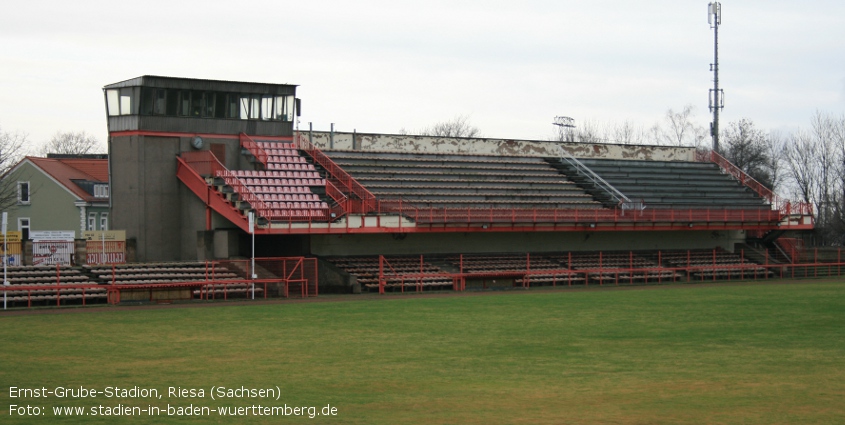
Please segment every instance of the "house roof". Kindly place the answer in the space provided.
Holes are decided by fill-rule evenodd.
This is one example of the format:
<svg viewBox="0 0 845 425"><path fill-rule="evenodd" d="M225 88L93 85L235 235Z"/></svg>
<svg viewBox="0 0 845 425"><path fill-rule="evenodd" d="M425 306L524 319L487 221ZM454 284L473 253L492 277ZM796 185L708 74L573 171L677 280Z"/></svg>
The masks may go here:
<svg viewBox="0 0 845 425"><path fill-rule="evenodd" d="M88 202L103 201L103 199L96 198L92 195L73 182L73 180L82 180L103 183L108 183L108 159L53 158L27 157L24 158L50 176L79 198Z"/></svg>

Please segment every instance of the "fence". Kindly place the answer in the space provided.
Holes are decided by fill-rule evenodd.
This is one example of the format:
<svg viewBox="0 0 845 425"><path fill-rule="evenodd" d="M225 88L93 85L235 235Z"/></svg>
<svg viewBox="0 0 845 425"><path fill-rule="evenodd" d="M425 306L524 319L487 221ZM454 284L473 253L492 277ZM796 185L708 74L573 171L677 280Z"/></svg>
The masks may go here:
<svg viewBox="0 0 845 425"><path fill-rule="evenodd" d="M283 257L281 258L256 258L255 261L257 271L262 269L285 280L284 297L288 297L295 294L303 298L308 297L314 297L318 296L318 276L317 261L315 258L295 257Z"/></svg>
<svg viewBox="0 0 845 425"><path fill-rule="evenodd" d="M481 281L481 287L487 289L487 283L496 280L512 281L512 286L528 288L533 285L554 286L591 285L682 282L706 282L740 280L755 280L775 278L805 278L841 276L844 264L841 249L820 253L816 250L802 253L793 252L792 257L801 261L781 262L771 257L767 251L747 253L743 250L733 253L717 250L702 250L638 252L606 252L505 255L501 256L461 255L451 258L440 256L418 256L419 270L399 271L390 264L396 260L379 255L378 278L378 291L383 294L388 287L420 292L427 288L420 282L433 279L453 279L453 290L464 291L468 280ZM456 271L427 271L422 265L431 262L452 262ZM477 266L469 267L473 260Z"/></svg>
<svg viewBox="0 0 845 425"><path fill-rule="evenodd" d="M14 306L53 305L57 306L78 303L85 305L94 301L116 304L126 300L155 302L192 299L209 300L237 298L244 299L258 298L263 299L294 296L311 297L318 295L317 268L316 259L297 257L255 259L258 278L250 279L250 260L239 260L195 262L113 264L98 264L81 267L67 267L56 264L55 268L26 266L13 268L9 272L10 285L0 285L0 289Z"/></svg>

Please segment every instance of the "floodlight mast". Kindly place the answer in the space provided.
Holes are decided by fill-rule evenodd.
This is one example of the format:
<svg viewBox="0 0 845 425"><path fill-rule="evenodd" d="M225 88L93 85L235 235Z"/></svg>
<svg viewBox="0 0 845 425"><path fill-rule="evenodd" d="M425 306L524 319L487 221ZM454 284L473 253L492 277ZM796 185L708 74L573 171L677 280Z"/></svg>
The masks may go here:
<svg viewBox="0 0 845 425"><path fill-rule="evenodd" d="M562 139L569 139L567 140L559 140L565 142L574 142L572 135L572 131L575 127L573 118L565 116L556 116L554 119L553 125L558 126L560 129Z"/></svg>
<svg viewBox="0 0 845 425"><path fill-rule="evenodd" d="M718 40L718 30L721 23L721 4L717 2L708 3L708 21L710 25L714 30L714 63L711 64L711 70L714 74L714 88L710 90L709 103L709 108L713 115L713 121L711 124L712 148L714 151L719 152L719 116L720 110L724 108L724 93L719 87L719 71Z"/></svg>

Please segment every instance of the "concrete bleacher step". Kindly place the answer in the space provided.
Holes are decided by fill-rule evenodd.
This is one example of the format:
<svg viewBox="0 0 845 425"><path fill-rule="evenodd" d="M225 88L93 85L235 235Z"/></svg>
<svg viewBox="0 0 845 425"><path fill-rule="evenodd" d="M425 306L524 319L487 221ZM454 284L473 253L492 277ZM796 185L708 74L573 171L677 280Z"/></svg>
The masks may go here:
<svg viewBox="0 0 845 425"><path fill-rule="evenodd" d="M651 208L672 208L685 209L689 208L732 209L763 209L767 207L763 199L722 172L715 164L691 162L669 161L610 160L593 158L580 161L616 189L632 200L641 201ZM608 194L602 195L603 190L595 186L587 177L579 175L572 166L555 158L550 158L548 162L568 174L571 180L585 187L585 191L592 194L608 206L615 202Z"/></svg>

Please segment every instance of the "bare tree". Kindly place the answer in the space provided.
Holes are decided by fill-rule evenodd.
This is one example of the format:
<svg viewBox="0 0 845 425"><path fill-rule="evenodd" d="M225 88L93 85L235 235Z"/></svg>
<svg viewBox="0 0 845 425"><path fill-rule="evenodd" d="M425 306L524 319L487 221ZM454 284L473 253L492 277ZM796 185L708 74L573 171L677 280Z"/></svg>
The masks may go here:
<svg viewBox="0 0 845 425"><path fill-rule="evenodd" d="M770 154L769 142L765 133L755 127L752 121L744 118L739 121L729 123L724 130L722 137L724 142L723 151L724 156L736 166L767 187L772 188L775 179Z"/></svg>
<svg viewBox="0 0 845 425"><path fill-rule="evenodd" d="M40 148L40 153L43 157L50 153L59 154L65 154L78 155L85 154L102 153L103 148L96 137L88 134L84 131L78 132L58 132L46 143Z"/></svg>
<svg viewBox="0 0 845 425"><path fill-rule="evenodd" d="M601 143L605 141L604 133L602 130L601 126L597 121L591 120L586 120L576 127L573 132L574 141L577 143L583 143L587 144L592 143Z"/></svg>
<svg viewBox="0 0 845 425"><path fill-rule="evenodd" d="M480 137L480 130L469 122L467 115L458 115L450 120L437 123L420 131L420 134L425 136L446 137Z"/></svg>
<svg viewBox="0 0 845 425"><path fill-rule="evenodd" d="M697 125L693 122L695 109L693 105L685 105L682 110L677 112L669 108L664 117L664 122L665 128L658 125L652 129L654 141L658 144L665 144L673 146L700 146L707 135L707 131L702 127Z"/></svg>
<svg viewBox="0 0 845 425"><path fill-rule="evenodd" d="M26 153L26 148L29 142L26 134L17 132L13 133L0 130L0 210L5 211L16 204L17 200L17 186L16 182L9 178L9 174L13 167L23 158Z"/></svg>
<svg viewBox="0 0 845 425"><path fill-rule="evenodd" d="M632 122L627 120L624 122L612 128L612 139L617 143L628 145L629 144L641 144L644 137L644 133L642 128L635 127Z"/></svg>
<svg viewBox="0 0 845 425"><path fill-rule="evenodd" d="M791 136L789 141L784 150L784 156L788 180L793 184L795 195L799 196L803 202L811 203L816 201L815 184L817 177L816 160L817 156L816 151L816 146L809 134L803 131L799 132Z"/></svg>
<svg viewBox="0 0 845 425"><path fill-rule="evenodd" d="M771 189L776 192L782 187L785 179L785 152L788 142L788 138L784 135L778 132L772 132L768 133L766 148L770 163L766 166L771 170Z"/></svg>

